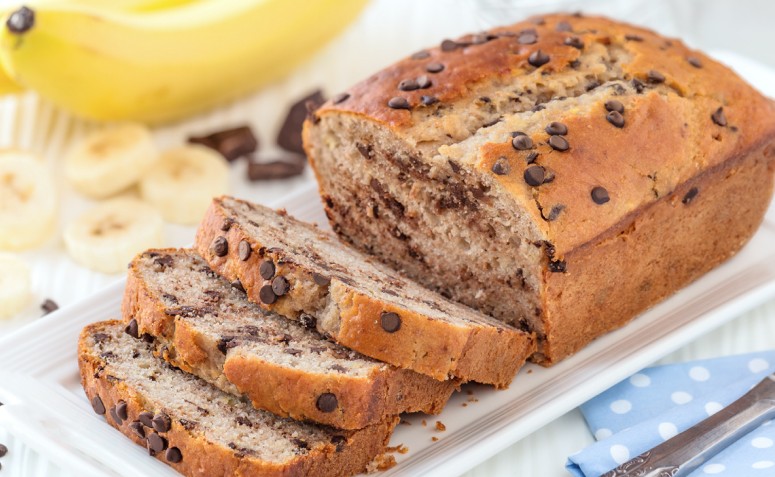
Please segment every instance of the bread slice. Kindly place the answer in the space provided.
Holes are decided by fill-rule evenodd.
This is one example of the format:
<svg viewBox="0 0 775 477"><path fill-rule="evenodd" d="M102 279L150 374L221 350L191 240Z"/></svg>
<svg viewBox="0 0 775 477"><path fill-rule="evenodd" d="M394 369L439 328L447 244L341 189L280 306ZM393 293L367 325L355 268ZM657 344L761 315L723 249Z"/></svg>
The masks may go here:
<svg viewBox="0 0 775 477"><path fill-rule="evenodd" d="M247 403L171 366L153 355L154 344L142 339L137 339L124 332L125 325L118 321L107 321L87 326L81 333L78 351L82 385L95 411L105 415L108 423L119 430L136 443L147 447L150 454L186 476L283 475L346 476L361 472L373 458L384 450L398 418L393 417L356 431L343 431L277 417L270 413L256 410Z"/></svg>
<svg viewBox="0 0 775 477"><path fill-rule="evenodd" d="M546 365L560 361L600 335L618 327L736 253L758 228L772 196L775 161L775 105L726 67L677 41L638 27L599 17L553 14L451 40L409 56L363 80L324 105L304 124L305 149L316 174L330 225L341 238L427 286L501 320L537 334L540 348L534 359Z"/></svg>
<svg viewBox="0 0 775 477"><path fill-rule="evenodd" d="M254 406L281 416L313 421L344 429L359 429L403 412L439 413L458 384L455 380L440 381L412 371L398 368L379 362L327 340L315 330L262 309L247 300L244 292L234 287L210 269L206 262L192 250L148 250L137 256L130 264L122 308L124 318L134 335L150 334L160 345L161 355L170 363L209 382L225 391L250 398Z"/></svg>
<svg viewBox="0 0 775 477"><path fill-rule="evenodd" d="M214 200L197 232L196 249L215 271L246 290L248 298L263 307L295 320L308 320L313 316L317 330L343 345L373 358L443 380L451 378L507 386L526 359L535 349L534 337L427 290L366 256L340 243L334 236L280 212L229 197Z"/></svg>

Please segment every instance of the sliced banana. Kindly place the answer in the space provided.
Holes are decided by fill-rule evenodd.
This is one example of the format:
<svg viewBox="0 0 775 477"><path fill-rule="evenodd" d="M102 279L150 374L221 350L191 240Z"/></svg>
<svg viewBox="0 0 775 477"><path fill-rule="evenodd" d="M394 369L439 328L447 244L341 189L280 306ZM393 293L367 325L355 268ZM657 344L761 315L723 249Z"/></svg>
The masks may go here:
<svg viewBox="0 0 775 477"><path fill-rule="evenodd" d="M206 147L195 145L185 145L164 152L151 172L145 175L140 183L140 193L142 198L159 209L166 220L181 224L195 224L199 222L214 197L228 192L228 178L229 170L227 161L218 153Z"/></svg>
<svg viewBox="0 0 775 477"><path fill-rule="evenodd" d="M73 146L65 157L65 176L79 192L91 197L99 199L111 196L136 183L158 158L158 152L148 128L143 125L134 123L124 123L93 133Z"/></svg>
<svg viewBox="0 0 775 477"><path fill-rule="evenodd" d="M21 250L31 248L41 244L50 237L55 227L57 206L57 194L52 173L45 165L32 154L15 151L2 151L0 155L0 250Z"/></svg>
<svg viewBox="0 0 775 477"><path fill-rule="evenodd" d="M151 206L139 200L131 198L118 198L104 202L83 214L67 226L64 232L64 241L68 252L75 261L90 269L106 273L115 273L125 270L131 259L138 253L149 248L159 247L163 245L163 220L160 213Z"/></svg>
<svg viewBox="0 0 775 477"><path fill-rule="evenodd" d="M30 270L27 264L19 258L14 255L6 253L0 253L0 319L6 319L11 317L16 314L24 308L30 299Z"/></svg>

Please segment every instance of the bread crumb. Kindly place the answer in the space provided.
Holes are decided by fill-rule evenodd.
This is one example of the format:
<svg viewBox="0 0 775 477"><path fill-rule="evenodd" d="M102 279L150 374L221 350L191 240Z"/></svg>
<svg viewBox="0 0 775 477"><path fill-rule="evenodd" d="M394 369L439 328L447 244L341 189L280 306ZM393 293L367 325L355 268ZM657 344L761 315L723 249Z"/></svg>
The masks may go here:
<svg viewBox="0 0 775 477"><path fill-rule="evenodd" d="M425 419L423 419L421 423L423 427L427 426L427 423Z"/></svg>
<svg viewBox="0 0 775 477"><path fill-rule="evenodd" d="M398 445L393 447L388 447L386 448L386 452L390 452L390 453L394 452L398 452L400 454L406 454L409 450L410 449L402 444Z"/></svg>
<svg viewBox="0 0 775 477"><path fill-rule="evenodd" d="M431 440L434 442L440 441L439 440L439 438L435 436L432 436Z"/></svg>
<svg viewBox="0 0 775 477"><path fill-rule="evenodd" d="M384 453L377 456L367 465L366 470L366 474L372 474L378 472L387 470L395 466L396 462L395 457L391 454Z"/></svg>
<svg viewBox="0 0 775 477"><path fill-rule="evenodd" d="M473 397L469 397L467 401L470 402L478 402L479 400L477 398Z"/></svg>
<svg viewBox="0 0 775 477"><path fill-rule="evenodd" d="M446 431L446 426L440 421L436 421L435 427L437 431L443 432Z"/></svg>
<svg viewBox="0 0 775 477"><path fill-rule="evenodd" d="M471 390L469 389L466 391L469 396L471 396L475 393Z"/></svg>
<svg viewBox="0 0 775 477"><path fill-rule="evenodd" d="M532 374L533 370L534 369L529 369L525 372L528 374Z"/></svg>
<svg viewBox="0 0 775 477"><path fill-rule="evenodd" d="M468 403L464 402L463 404L462 402L462 407L467 407Z"/></svg>

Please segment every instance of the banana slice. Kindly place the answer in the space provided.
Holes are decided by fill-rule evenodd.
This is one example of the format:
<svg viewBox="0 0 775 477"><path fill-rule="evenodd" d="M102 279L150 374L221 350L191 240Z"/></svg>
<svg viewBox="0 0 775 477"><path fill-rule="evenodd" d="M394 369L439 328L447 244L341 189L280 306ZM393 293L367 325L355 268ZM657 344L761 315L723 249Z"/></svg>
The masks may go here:
<svg viewBox="0 0 775 477"><path fill-rule="evenodd" d="M90 197L99 199L111 196L134 184L158 158L158 153L148 128L140 124L132 123L125 123L96 132L74 145L65 157L65 176L78 191Z"/></svg>
<svg viewBox="0 0 775 477"><path fill-rule="evenodd" d="M227 161L219 154L206 147L195 145L186 145L169 150L162 154L153 171L145 176L140 183L140 193L143 199L157 207L165 219L171 222L188 225L199 223L213 197L228 192L228 178L229 170Z"/></svg>
<svg viewBox="0 0 775 477"><path fill-rule="evenodd" d="M30 299L30 270L27 264L19 258L14 255L6 253L0 253L0 319L10 318L24 308Z"/></svg>
<svg viewBox="0 0 775 477"><path fill-rule="evenodd" d="M90 269L106 273L115 273L125 270L131 259L138 253L146 249L163 246L163 220L159 212L149 205L139 200L131 198L118 198L104 202L83 214L67 226L64 232L64 241L68 252L75 261Z"/></svg>
<svg viewBox="0 0 775 477"><path fill-rule="evenodd" d="M49 238L53 231L56 223L57 195L52 172L32 154L15 151L2 151L0 155L0 250L23 250L39 245Z"/></svg>

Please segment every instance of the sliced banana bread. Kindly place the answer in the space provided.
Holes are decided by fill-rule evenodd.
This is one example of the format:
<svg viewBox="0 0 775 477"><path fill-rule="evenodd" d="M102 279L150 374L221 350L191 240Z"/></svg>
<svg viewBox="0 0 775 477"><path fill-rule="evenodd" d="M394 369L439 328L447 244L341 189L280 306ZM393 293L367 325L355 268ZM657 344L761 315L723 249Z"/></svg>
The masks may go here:
<svg viewBox="0 0 775 477"><path fill-rule="evenodd" d="M533 336L447 299L416 284L359 252L342 244L332 235L280 212L229 197L214 200L197 232L196 248L214 270L246 291L248 298L264 308L295 320L308 321L313 317L317 330L343 345L373 358L443 380L453 377L463 380L507 386L526 359L536 348Z"/></svg>
<svg viewBox="0 0 775 477"><path fill-rule="evenodd" d="M124 331L125 325L117 320L91 324L83 330L79 342L79 364L83 388L96 413L106 416L107 422L138 444L146 446L150 454L186 476L302 476L348 476L362 471L373 458L384 450L398 418L392 418L356 431L346 431L279 418L270 413L256 410L235 396L226 393L200 379L173 367L153 355L154 344L131 336Z"/></svg>
<svg viewBox="0 0 775 477"><path fill-rule="evenodd" d="M324 205L334 231L347 241L429 287L504 321L535 332L540 340L536 361L551 364L573 353L598 336L620 326L736 253L756 230L771 199L775 164L775 105L723 65L675 40L635 26L597 17L556 13L448 41L406 57L326 102L305 124L305 149L317 176Z"/></svg>
<svg viewBox="0 0 775 477"><path fill-rule="evenodd" d="M193 250L147 250L135 258L130 265L122 308L128 331L136 337L147 333L157 339L162 357L170 363L207 381L228 392L247 395L255 407L283 416L313 421L346 429L359 429L403 412L439 413L458 384L455 380L440 381L410 370L401 369L379 362L327 340L314 329L314 318L306 317L299 323L266 311L247 300L244 292L216 274Z"/></svg>

